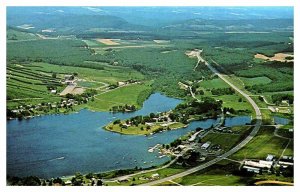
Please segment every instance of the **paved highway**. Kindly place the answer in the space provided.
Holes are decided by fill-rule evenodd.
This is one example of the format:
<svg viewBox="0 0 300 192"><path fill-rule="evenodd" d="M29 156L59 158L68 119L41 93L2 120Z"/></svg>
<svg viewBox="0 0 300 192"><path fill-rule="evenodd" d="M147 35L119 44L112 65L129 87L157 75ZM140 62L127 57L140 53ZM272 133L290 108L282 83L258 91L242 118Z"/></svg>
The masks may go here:
<svg viewBox="0 0 300 192"><path fill-rule="evenodd" d="M142 186L146 186L155 185L161 183L178 178L186 176L206 168L220 161L225 158L226 158L235 153L243 147L256 135L260 128L262 123L262 116L259 108L252 98L237 87L226 79L224 75L223 75L206 61L205 60L205 65L214 73L225 82L239 93L251 104L255 111L256 115L256 119L257 119L253 129L249 135L240 143L230 150L214 159L208 162L195 167L183 172L164 178L147 183L143 184L140 185ZM198 60L199 62L200 58L200 55L199 53L199 58L197 54Z"/></svg>

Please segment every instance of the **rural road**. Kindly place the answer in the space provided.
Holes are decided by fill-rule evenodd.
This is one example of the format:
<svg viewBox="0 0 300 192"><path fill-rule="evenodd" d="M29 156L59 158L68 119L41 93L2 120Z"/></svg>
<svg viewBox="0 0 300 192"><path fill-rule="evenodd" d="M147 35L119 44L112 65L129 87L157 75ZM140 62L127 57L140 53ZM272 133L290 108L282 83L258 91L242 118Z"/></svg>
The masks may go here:
<svg viewBox="0 0 300 192"><path fill-rule="evenodd" d="M147 186L154 185L165 182L182 177L186 176L206 168L226 158L235 153L246 145L258 132L261 126L262 122L262 116L259 108L252 98L237 87L226 79L225 76L212 66L206 61L205 60L205 65L214 73L226 83L234 89L246 99L247 99L254 109L256 114L256 122L253 129L249 135L240 143L230 150L223 154L210 161L190 169L180 173L164 178L147 183L143 184L140 185L142 186ZM198 61L203 60L200 55L200 53L196 55L198 59Z"/></svg>

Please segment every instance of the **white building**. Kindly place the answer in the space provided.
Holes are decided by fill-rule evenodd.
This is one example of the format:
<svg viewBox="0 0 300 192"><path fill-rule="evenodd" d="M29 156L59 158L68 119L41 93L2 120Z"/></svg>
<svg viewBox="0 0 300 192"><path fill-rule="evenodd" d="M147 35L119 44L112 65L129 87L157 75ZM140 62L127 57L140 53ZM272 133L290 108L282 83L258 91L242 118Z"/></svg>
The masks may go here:
<svg viewBox="0 0 300 192"><path fill-rule="evenodd" d="M159 178L159 174L157 173L153 174L152 173L151 178Z"/></svg>
<svg viewBox="0 0 300 192"><path fill-rule="evenodd" d="M266 168L270 169L272 167L273 163L274 162L270 161L259 160L259 162L253 161L246 161L245 160L244 165L258 168Z"/></svg>
<svg viewBox="0 0 300 192"><path fill-rule="evenodd" d="M204 143L201 147L201 149L207 150L211 143L212 142L207 141L209 142Z"/></svg>
<svg viewBox="0 0 300 192"><path fill-rule="evenodd" d="M56 94L58 92L55 90L51 90L52 95L53 94Z"/></svg>
<svg viewBox="0 0 300 192"><path fill-rule="evenodd" d="M260 169L258 168L247 166L243 166L243 168L247 170L249 172L259 173L260 171Z"/></svg>
<svg viewBox="0 0 300 192"><path fill-rule="evenodd" d="M269 154L268 154L266 158L266 161L272 161L274 158L274 156Z"/></svg>

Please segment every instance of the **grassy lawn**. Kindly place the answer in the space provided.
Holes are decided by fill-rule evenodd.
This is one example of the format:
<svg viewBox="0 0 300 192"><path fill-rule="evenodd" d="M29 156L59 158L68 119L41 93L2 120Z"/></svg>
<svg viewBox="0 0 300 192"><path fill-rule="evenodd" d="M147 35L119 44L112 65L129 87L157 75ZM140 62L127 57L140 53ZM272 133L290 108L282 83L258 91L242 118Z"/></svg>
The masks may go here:
<svg viewBox="0 0 300 192"><path fill-rule="evenodd" d="M156 185L153 186L178 186L178 185L172 182L169 181L165 181L167 182L160 183Z"/></svg>
<svg viewBox="0 0 300 192"><path fill-rule="evenodd" d="M283 154L283 155L288 156L293 156L294 154L294 143L292 139L284 153Z"/></svg>
<svg viewBox="0 0 300 192"><path fill-rule="evenodd" d="M102 94L95 97L95 101L93 102L88 103L88 108L92 109L90 110L108 111L114 106L119 105L123 105L127 104L130 105L134 105L137 107L141 107L138 102L139 95L146 91L151 89L150 85L146 83L142 83L144 84L135 84L122 87Z"/></svg>
<svg viewBox="0 0 300 192"><path fill-rule="evenodd" d="M203 186L227 186L242 185L246 185L242 182L240 182L240 178L239 176L229 175L225 175L215 174L217 175L211 174L199 174L201 175L195 174L191 174L193 175L186 176L182 178L178 179L177 179L174 181L182 185L186 185Z"/></svg>
<svg viewBox="0 0 300 192"><path fill-rule="evenodd" d="M205 186L212 186L210 185L217 186L227 186L242 185L246 185L246 183L242 180L240 176L233 175L231 172L238 169L239 165L238 163L234 163L227 160L222 160L220 162L205 169L183 177L182 178L178 178L174 180L173 181L182 185L186 185Z"/></svg>
<svg viewBox="0 0 300 192"><path fill-rule="evenodd" d="M99 82L85 81L78 81L77 84L79 86L89 88L96 88L104 86L106 84Z"/></svg>
<svg viewBox="0 0 300 192"><path fill-rule="evenodd" d="M244 82L245 86L250 86L262 84L267 84L272 82L273 81L269 78L264 76L260 77L258 77L250 78L240 77L240 79Z"/></svg>
<svg viewBox="0 0 300 192"><path fill-rule="evenodd" d="M141 174L136 175L136 176L129 178L129 181L127 182L117 183L119 182L108 182L104 183L107 184L109 186L128 186L134 184L136 185L149 182L152 181L149 179L153 174L158 173L160 179L163 178L179 173L185 170L184 168L178 167L168 167L170 168L165 168L160 170L147 173ZM133 177L134 178L135 181L133 181Z"/></svg>
<svg viewBox="0 0 300 192"><path fill-rule="evenodd" d="M281 154L287 144L288 140L280 138L273 135L274 129L274 127L261 127L258 134L244 147L236 153L231 156L230 158L241 160L245 158L249 159L253 158L254 159L265 159L268 154L272 154L276 156L278 158Z"/></svg>

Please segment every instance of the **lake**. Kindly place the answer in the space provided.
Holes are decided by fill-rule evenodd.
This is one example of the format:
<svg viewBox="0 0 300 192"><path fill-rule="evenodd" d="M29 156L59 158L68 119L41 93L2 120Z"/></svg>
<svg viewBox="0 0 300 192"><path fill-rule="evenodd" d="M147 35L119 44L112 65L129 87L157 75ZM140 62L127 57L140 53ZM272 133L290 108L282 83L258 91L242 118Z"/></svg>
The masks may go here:
<svg viewBox="0 0 300 192"><path fill-rule="evenodd" d="M274 120L274 123L277 124L283 125L287 125L291 120L287 118L277 116L273 116Z"/></svg>
<svg viewBox="0 0 300 192"><path fill-rule="evenodd" d="M168 111L172 109L182 101L180 100L164 96L158 93L154 93L144 103L143 108L135 112L129 113L94 112L87 110L81 110L80 112L66 115L47 115L21 121L17 120L11 120L7 121L7 174L13 176L26 176L33 175L45 178L61 176L72 175L76 172L86 173L91 172L101 172L113 170L140 167L148 167L161 164L169 160L169 157L158 158L159 153L149 153L148 148L158 144L166 144L171 142L177 138L198 127L207 128L214 124L218 123L218 120L210 119L190 123L188 127L156 134L151 136L122 135L104 130L102 127L116 119L126 119L138 115L146 115L152 112L159 112ZM225 126L242 125L251 122L251 118L247 116L242 116L225 119Z"/></svg>

